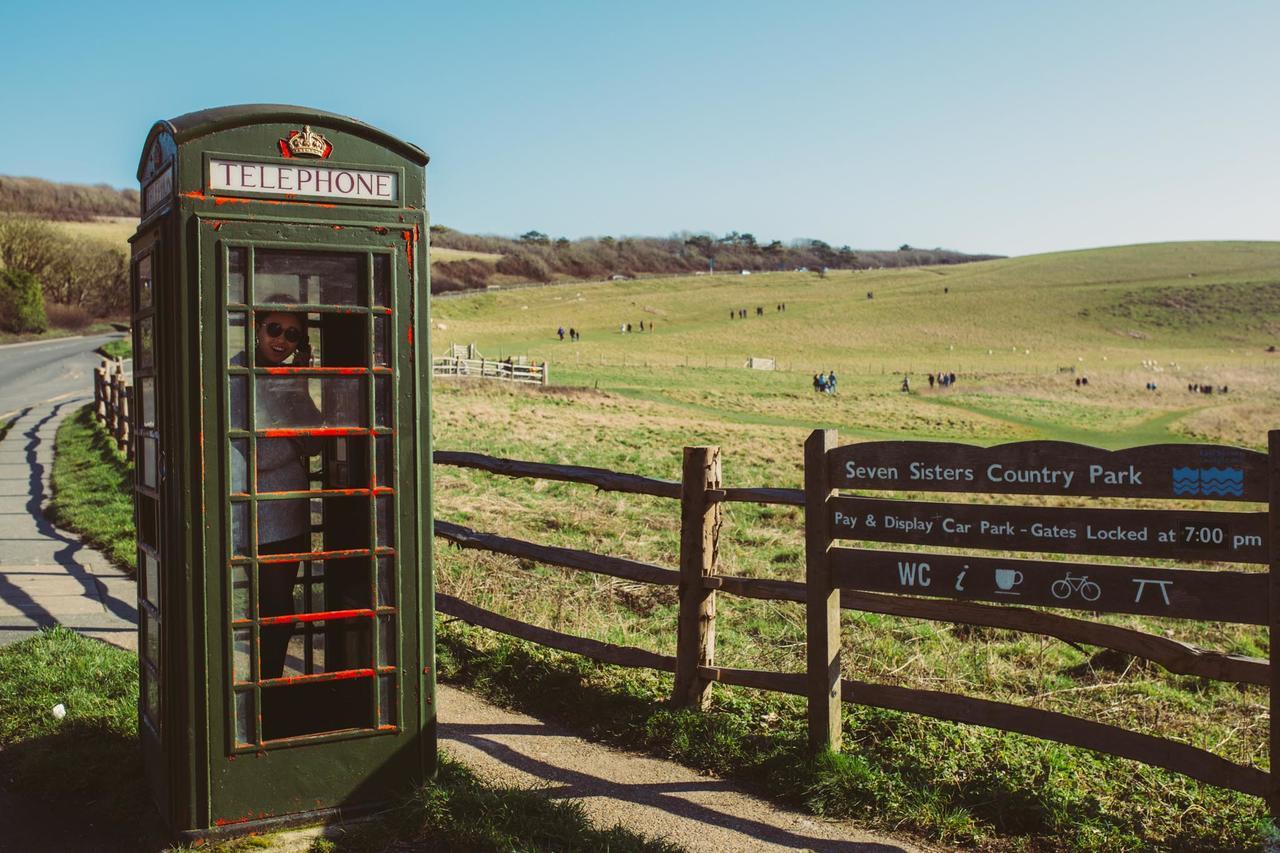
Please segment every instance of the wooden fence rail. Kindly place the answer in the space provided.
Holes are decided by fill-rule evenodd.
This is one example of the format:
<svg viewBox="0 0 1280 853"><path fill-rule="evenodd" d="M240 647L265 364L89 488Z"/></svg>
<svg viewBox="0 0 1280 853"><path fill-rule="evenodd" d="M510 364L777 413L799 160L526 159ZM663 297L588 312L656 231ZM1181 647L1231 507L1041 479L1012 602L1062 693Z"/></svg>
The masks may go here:
<svg viewBox="0 0 1280 853"><path fill-rule="evenodd" d="M118 360L110 361L104 359L99 367L94 370L94 415L114 440L119 450L132 460L135 450L132 438L131 415L133 400L133 390L126 380L122 362Z"/></svg>
<svg viewBox="0 0 1280 853"><path fill-rule="evenodd" d="M546 363L523 364L502 360L461 358L450 356L432 358L432 371L434 376L446 377L450 376L486 378L517 383L546 385L548 381L548 369Z"/></svg>
<svg viewBox="0 0 1280 853"><path fill-rule="evenodd" d="M1153 633L1008 604L921 597L944 594L925 589L890 590L864 586L865 570L886 557L881 551L833 548L832 507L855 506L839 496L827 457L836 451L834 433L813 435L806 454L807 489L729 488L721 484L718 448L686 448L681 482L598 469L497 458L469 452L435 451L434 463L518 478L537 478L579 483L602 490L680 500L680 568L532 543L437 520L434 534L461 547L500 553L548 565L678 588L677 653L673 656L576 637L490 612L448 595L437 594L437 610L460 620L607 663L671 672L677 677L672 702L682 706L703 706L712 682L808 697L813 748L839 745L839 704L854 702L1017 732L1141 761L1222 787L1267 798L1275 818L1280 799L1272 775L1185 744L1055 712L943 692L874 684L841 677L839 657L840 609L1007 629L1108 648L1154 662L1174 673L1275 688L1275 667L1267 660L1206 650ZM716 573L721 504L733 501L806 507L806 538L811 563L804 582L727 576ZM716 593L806 604L807 672L782 673L719 667L715 663ZM1093 610L1272 625L1277 615L1266 594L1268 574L1144 568L1134 583L1159 585L1158 592L1176 589L1166 613L1117 602ZM1185 519L1228 525L1238 540L1236 562L1260 561L1276 550L1276 501L1268 513L1176 513L1130 510L1086 518L1155 519L1162 525ZM1098 580L1127 580L1130 567L1047 561L1005 561L1012 571L1095 569ZM1251 483L1238 499L1257 500L1259 459L1249 455L1242 464L1251 472ZM893 556L938 562L960 558L995 572L981 557L964 558L907 552ZM1062 445L1083 460L1107 452ZM857 499L858 510L882 510L890 503ZM1116 452L1116 459L1147 459L1142 448ZM1206 459L1219 459L1228 448L1205 448ZM860 447L887 447L887 442L839 448L845 455ZM895 541L897 534L866 537L874 541ZM1042 449L1009 446L1019 453L1039 453ZM1141 548L1122 546L1120 552L1147 553ZM1050 606L1068 607L1072 604L1050 600ZM975 539L961 546L981 549ZM897 507L923 506L900 500ZM1195 591L1214 589L1218 598ZM995 512L1024 510L995 506Z"/></svg>

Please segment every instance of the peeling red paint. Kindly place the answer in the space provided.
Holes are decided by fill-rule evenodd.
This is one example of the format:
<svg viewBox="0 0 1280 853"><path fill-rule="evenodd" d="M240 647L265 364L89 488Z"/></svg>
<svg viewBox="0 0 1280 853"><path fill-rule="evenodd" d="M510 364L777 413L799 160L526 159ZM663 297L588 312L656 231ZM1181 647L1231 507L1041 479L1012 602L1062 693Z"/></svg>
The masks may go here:
<svg viewBox="0 0 1280 853"><path fill-rule="evenodd" d="M259 620L259 624L265 626L302 622L337 621L358 618L372 618L376 613L370 609L347 609L349 610L319 612L267 617L263 617Z"/></svg>
<svg viewBox="0 0 1280 853"><path fill-rule="evenodd" d="M409 274L412 279L414 272L414 232L406 230L402 232L402 239L405 241Z"/></svg>
<svg viewBox="0 0 1280 853"><path fill-rule="evenodd" d="M362 375L368 372L368 368L356 367L302 367L279 366L263 368L267 375L295 375L299 374L320 375Z"/></svg>
<svg viewBox="0 0 1280 853"><path fill-rule="evenodd" d="M330 551L302 552L291 554L269 555L263 554L259 556L259 563L278 563L297 562L303 559L315 561L320 560L331 560L355 557L369 556L371 552L367 549L353 549Z"/></svg>
<svg viewBox="0 0 1280 853"><path fill-rule="evenodd" d="M254 815L251 813L246 816L232 819L221 818L215 819L214 823L218 826L225 826L238 824L248 822L254 819Z"/></svg>
<svg viewBox="0 0 1280 853"><path fill-rule="evenodd" d="M296 200L295 196L290 196L288 200L260 198L249 198L226 196L216 196L211 198L217 207L226 204L245 204L296 205L329 209L337 209L337 204L329 203ZM180 197L203 201L209 201L210 197L199 191L190 191L183 193L179 193Z"/></svg>
<svg viewBox="0 0 1280 853"><path fill-rule="evenodd" d="M287 676L283 678L265 680L259 683L265 687L286 686L295 684L347 680L372 677L376 674L372 668L339 671L330 673L321 673L306 675Z"/></svg>
<svg viewBox="0 0 1280 853"><path fill-rule="evenodd" d="M330 227L335 231L339 231L343 230L343 226L334 224Z"/></svg>
<svg viewBox="0 0 1280 853"><path fill-rule="evenodd" d="M388 229L383 226L372 226L371 229L376 233L380 234L384 234L388 233Z"/></svg>
<svg viewBox="0 0 1280 853"><path fill-rule="evenodd" d="M407 341L409 346L412 347L413 343L413 326L409 325L407 332Z"/></svg>
<svg viewBox="0 0 1280 853"><path fill-rule="evenodd" d="M374 433L371 428L343 427L341 428L289 428L265 429L258 432L261 437L270 438L281 438L314 436L321 437L337 437L370 435Z"/></svg>

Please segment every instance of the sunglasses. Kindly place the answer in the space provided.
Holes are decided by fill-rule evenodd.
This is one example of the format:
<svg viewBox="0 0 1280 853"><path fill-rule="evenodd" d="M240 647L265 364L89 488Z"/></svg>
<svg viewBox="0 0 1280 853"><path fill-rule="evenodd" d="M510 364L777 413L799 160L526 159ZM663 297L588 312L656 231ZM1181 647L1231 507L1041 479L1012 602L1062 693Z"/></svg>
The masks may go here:
<svg viewBox="0 0 1280 853"><path fill-rule="evenodd" d="M301 329L294 327L285 328L279 322L270 322L262 326L268 336L274 338L281 337L282 333L285 340L291 343L299 343L303 338L303 334Z"/></svg>

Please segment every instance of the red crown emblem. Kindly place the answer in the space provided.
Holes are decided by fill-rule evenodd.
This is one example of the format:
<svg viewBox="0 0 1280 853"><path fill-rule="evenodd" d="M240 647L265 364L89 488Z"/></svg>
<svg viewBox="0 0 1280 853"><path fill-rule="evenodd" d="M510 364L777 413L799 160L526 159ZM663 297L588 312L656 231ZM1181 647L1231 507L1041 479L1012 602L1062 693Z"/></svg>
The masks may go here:
<svg viewBox="0 0 1280 853"><path fill-rule="evenodd" d="M290 131L285 139L278 140L280 150L283 157L291 157L299 155L306 155L327 158L332 150L332 144L320 134L314 131L308 126L304 126L303 131Z"/></svg>

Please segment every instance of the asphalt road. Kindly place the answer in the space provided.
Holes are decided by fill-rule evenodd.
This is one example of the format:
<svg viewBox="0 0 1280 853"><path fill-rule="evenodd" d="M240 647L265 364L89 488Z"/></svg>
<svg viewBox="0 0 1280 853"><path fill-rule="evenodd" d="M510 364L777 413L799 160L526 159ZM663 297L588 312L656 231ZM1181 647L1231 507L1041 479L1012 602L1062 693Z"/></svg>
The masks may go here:
<svg viewBox="0 0 1280 853"><path fill-rule="evenodd" d="M5 420L23 409L65 394L86 394L92 398L92 372L102 359L93 351L108 341L124 338L123 332L110 334L0 346L0 420Z"/></svg>
<svg viewBox="0 0 1280 853"><path fill-rule="evenodd" d="M42 627L57 623L125 648L136 648L136 590L131 579L74 535L53 526L44 510L52 493L50 482L55 432L62 419L93 398L92 372L101 360L92 351L106 341L122 336L117 334L0 347L0 421L14 420L14 425L0 445L0 645L23 639Z"/></svg>

